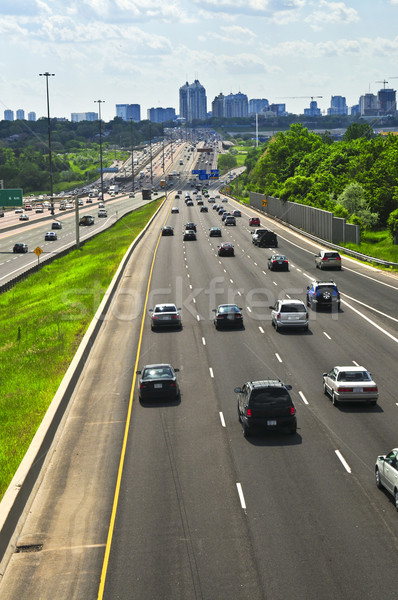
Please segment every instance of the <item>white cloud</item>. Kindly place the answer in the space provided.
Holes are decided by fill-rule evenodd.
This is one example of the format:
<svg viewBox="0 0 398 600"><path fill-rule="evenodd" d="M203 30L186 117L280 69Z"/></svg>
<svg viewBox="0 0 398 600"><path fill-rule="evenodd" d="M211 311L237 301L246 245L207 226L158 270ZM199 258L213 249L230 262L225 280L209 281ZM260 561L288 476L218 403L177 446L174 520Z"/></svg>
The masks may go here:
<svg viewBox="0 0 398 600"><path fill-rule="evenodd" d="M342 2L329 2L326 0L320 0L319 9L315 10L303 20L315 29L320 29L327 25L344 24L350 24L359 21L359 17L358 12L354 8L348 7Z"/></svg>

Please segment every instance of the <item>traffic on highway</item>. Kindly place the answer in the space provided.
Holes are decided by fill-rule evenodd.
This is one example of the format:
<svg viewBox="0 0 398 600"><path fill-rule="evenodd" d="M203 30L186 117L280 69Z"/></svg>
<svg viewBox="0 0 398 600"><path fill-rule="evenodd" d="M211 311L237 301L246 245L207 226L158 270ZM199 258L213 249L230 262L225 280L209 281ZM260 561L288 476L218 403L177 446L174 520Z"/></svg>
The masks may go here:
<svg viewBox="0 0 398 600"><path fill-rule="evenodd" d="M0 584L1 598L90 598L189 599L356 600L397 597L398 497L398 403L395 387L398 335L398 281L394 275L357 262L341 253L336 263L317 267L325 247L221 193L220 181L210 182L206 192L191 175L192 166L202 162L202 152L188 159L188 144L182 144L170 170L180 173L128 264L75 388L55 443L20 530L17 545L32 549L13 554ZM71 213L58 219L63 223L56 240L43 241L49 224L25 225L0 238L3 255L17 242L26 242L30 250L39 241L47 252L73 237L75 216ZM132 205L128 193L105 202L107 217L99 220L92 204L81 213L93 214L98 228ZM1 265L0 277L13 271L17 261L32 260L32 254L20 253L12 267Z"/></svg>

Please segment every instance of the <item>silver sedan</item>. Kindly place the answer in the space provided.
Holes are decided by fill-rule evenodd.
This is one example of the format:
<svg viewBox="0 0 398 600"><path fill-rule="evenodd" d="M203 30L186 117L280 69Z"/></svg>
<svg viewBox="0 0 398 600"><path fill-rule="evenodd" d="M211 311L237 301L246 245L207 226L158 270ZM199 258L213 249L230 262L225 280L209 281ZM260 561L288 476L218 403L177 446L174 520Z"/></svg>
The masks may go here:
<svg viewBox="0 0 398 600"><path fill-rule="evenodd" d="M325 394L330 396L334 405L340 402L367 402L375 406L378 398L378 388L371 375L363 366L335 366L331 371L323 374L323 389Z"/></svg>
<svg viewBox="0 0 398 600"><path fill-rule="evenodd" d="M163 304L158 304L152 309L150 309L151 315L151 329L154 330L159 328L168 327L172 327L181 328L182 324L180 311L181 309L176 307L176 305L171 303L165 303Z"/></svg>
<svg viewBox="0 0 398 600"><path fill-rule="evenodd" d="M377 457L375 468L375 474L376 484L379 489L383 487L387 490L394 496L395 506L398 512L398 448L395 448L386 455L381 455Z"/></svg>

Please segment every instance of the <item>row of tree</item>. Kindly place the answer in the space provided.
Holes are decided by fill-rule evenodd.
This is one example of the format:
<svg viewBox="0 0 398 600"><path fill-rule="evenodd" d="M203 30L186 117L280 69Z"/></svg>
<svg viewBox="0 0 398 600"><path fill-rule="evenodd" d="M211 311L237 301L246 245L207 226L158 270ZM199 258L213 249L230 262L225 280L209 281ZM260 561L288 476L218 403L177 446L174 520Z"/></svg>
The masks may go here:
<svg viewBox="0 0 398 600"><path fill-rule="evenodd" d="M242 195L248 195L249 190L280 198L285 201L297 202L332 211L337 216L345 217L351 222L360 224L363 229L385 228L392 212L398 210L398 135L375 135L370 125L357 123L348 127L342 141L335 141L329 133L321 135L311 132L300 124L293 124L288 131L279 133L264 145L249 150L245 164L247 169L235 186L235 192Z"/></svg>

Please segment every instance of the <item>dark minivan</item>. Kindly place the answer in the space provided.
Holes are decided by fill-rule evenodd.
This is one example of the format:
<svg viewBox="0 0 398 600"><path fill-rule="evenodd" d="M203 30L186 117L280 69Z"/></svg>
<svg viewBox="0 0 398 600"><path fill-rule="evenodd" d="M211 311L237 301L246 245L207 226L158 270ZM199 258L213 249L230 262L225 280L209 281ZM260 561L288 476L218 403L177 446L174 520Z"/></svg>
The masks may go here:
<svg viewBox="0 0 398 600"><path fill-rule="evenodd" d="M238 417L242 425L244 437L248 437L254 430L276 430L283 429L292 434L296 433L297 425L296 410L289 393L291 386L284 384L281 380L268 379L259 381L251 381L246 383L241 387L234 390L238 395Z"/></svg>

